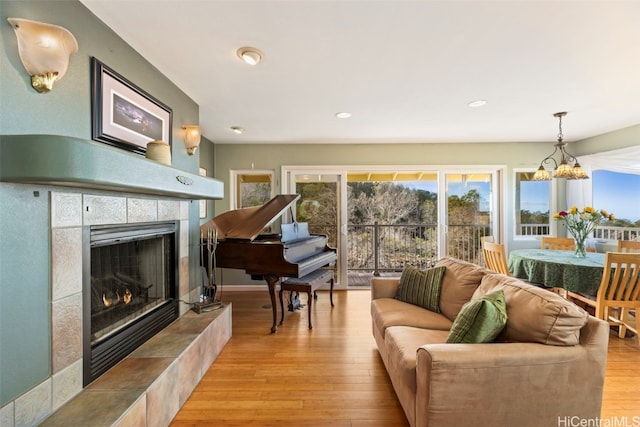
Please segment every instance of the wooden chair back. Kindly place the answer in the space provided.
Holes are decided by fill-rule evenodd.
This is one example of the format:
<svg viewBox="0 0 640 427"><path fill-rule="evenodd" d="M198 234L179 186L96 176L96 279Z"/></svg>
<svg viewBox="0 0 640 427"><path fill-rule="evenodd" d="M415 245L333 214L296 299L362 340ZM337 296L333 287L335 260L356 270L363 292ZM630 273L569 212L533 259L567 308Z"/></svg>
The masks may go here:
<svg viewBox="0 0 640 427"><path fill-rule="evenodd" d="M633 326L629 310L635 310L636 316L640 311L640 253L607 252L605 256L604 272L601 281L595 300L573 292L568 292L568 298L578 300L595 308L595 316L608 322L612 325L619 327L619 338L625 338L627 328L638 335L638 320Z"/></svg>
<svg viewBox="0 0 640 427"><path fill-rule="evenodd" d="M596 316L620 327L619 337L625 337L625 329L629 329L638 335L637 320L634 328L630 326L629 309L636 309L636 316L640 311L640 253L616 253L608 252L605 257L605 264L603 277L596 298ZM610 308L621 308L619 318L614 317Z"/></svg>
<svg viewBox="0 0 640 427"><path fill-rule="evenodd" d="M483 252L485 263L488 269L506 275L510 275L508 268L506 255L504 245L497 243L489 242L485 240L483 243Z"/></svg>
<svg viewBox="0 0 640 427"><path fill-rule="evenodd" d="M541 249L558 250L575 250L575 240L570 237L541 237Z"/></svg>
<svg viewBox="0 0 640 427"><path fill-rule="evenodd" d="M618 247L617 252L624 252L635 253L640 252L640 241L620 240L618 242Z"/></svg>

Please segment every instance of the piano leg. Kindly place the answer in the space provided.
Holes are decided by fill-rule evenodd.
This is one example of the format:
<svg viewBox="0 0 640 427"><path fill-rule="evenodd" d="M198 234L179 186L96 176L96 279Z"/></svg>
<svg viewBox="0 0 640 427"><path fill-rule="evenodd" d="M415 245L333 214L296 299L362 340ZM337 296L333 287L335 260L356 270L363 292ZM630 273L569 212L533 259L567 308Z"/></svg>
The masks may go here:
<svg viewBox="0 0 640 427"><path fill-rule="evenodd" d="M277 310L275 292L276 283L279 281L279 278L280 277L268 274L264 276L267 283L271 302L273 320L271 330L272 333L275 333L277 330L277 324L276 326L277 318Z"/></svg>

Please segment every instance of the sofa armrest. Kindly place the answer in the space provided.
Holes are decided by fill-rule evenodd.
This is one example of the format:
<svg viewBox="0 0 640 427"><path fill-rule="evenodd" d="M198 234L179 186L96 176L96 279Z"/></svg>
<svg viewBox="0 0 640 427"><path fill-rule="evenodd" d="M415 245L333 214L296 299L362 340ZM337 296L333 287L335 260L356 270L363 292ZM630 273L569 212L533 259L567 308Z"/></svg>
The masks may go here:
<svg viewBox="0 0 640 427"><path fill-rule="evenodd" d="M600 416L606 359L606 343L600 342L597 348L581 345L563 347L532 343L448 344L425 345L417 349L416 374L417 385L416 402L416 426L447 426L512 425L525 426L558 425L559 420L565 417L578 416L583 419L595 419Z"/></svg>
<svg viewBox="0 0 640 427"><path fill-rule="evenodd" d="M372 300L380 298L394 298L396 294L399 284L400 278L396 277L371 277L371 298Z"/></svg>

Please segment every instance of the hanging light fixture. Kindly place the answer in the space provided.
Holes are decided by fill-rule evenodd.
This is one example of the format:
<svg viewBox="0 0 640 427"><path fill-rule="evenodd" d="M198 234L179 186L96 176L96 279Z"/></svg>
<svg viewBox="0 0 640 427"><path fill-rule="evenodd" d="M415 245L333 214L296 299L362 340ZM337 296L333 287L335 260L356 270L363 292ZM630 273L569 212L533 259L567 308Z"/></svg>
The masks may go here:
<svg viewBox="0 0 640 427"><path fill-rule="evenodd" d="M567 112L559 112L552 115L559 118L559 130L557 142L554 151L541 162L540 166L534 175L532 180L541 181L546 181L551 180L551 176L543 165L553 163L555 167L554 168L553 178L578 179L588 179L589 177L578 162L577 158L566 151L566 147L567 143L563 141L562 126L562 117L566 116ZM561 156L559 164L553 157L558 151Z"/></svg>

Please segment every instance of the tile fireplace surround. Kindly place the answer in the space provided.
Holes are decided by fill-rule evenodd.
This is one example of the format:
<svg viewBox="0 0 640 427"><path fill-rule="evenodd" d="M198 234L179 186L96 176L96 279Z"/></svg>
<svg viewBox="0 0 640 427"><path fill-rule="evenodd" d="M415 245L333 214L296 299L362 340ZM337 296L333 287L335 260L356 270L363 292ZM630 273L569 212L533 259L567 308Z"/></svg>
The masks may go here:
<svg viewBox="0 0 640 427"><path fill-rule="evenodd" d="M188 245L188 201L80 193L52 192L50 193L51 213L51 274L52 376L1 409L0 424L4 426L27 426L39 423L54 411L59 411L45 421L45 425L57 425L60 417L68 424L73 422L69 416L82 420L83 414L77 407L87 409L92 404L103 408L92 416L102 413L105 420L112 419L108 425L136 425L144 419L143 425L167 425L227 342L231 333L231 306L201 316L191 312L186 304L181 304L179 319L135 351L118 365L83 390L82 385L82 300L82 227L87 225L136 223L175 220L180 223L179 242L179 292L181 300L196 301L200 289L189 290ZM119 403L116 405L103 405L105 401Z"/></svg>
<svg viewBox="0 0 640 427"><path fill-rule="evenodd" d="M231 306L199 315L189 310L188 304L180 304L180 317L83 390L82 281L82 229L87 226L175 221L179 223L178 246L178 294L182 301L197 301L201 290L190 284L189 214L192 200L223 198L223 186L219 181L154 162L143 157L91 141L55 135L3 135L0 141L0 181L25 185L49 196L51 364L49 377L0 408L0 425L4 427L39 425L131 425L164 426L170 422L231 336Z"/></svg>

